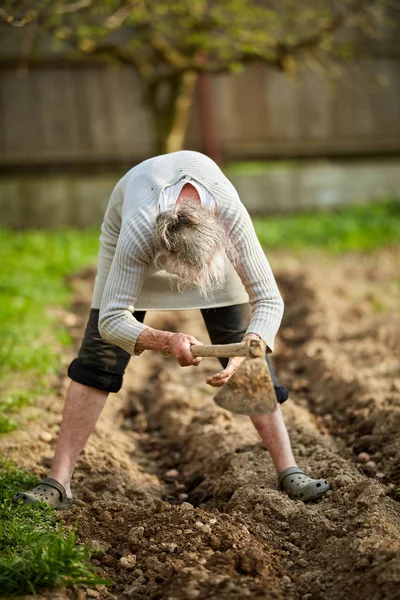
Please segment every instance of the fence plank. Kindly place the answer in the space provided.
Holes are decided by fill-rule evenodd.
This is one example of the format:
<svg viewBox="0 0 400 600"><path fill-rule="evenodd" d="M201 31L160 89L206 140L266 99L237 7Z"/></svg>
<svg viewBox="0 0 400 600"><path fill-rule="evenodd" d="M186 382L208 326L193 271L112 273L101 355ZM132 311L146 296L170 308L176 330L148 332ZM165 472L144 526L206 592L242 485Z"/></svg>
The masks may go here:
<svg viewBox="0 0 400 600"><path fill-rule="evenodd" d="M400 152L400 57L374 58L364 63L349 63L342 78L335 82L308 70L301 73L297 82L278 72L260 65L254 65L241 75L221 75L213 79L214 106L216 126L225 157L237 159L278 157L361 154L368 153ZM31 70L27 78L18 80L14 70L0 68L0 125L1 129L0 158L3 165L12 164L22 166L45 164L132 163L150 156L155 145L149 110L143 104L143 86L136 72L130 66L118 69L91 67L58 69L54 67L43 66ZM198 107L195 103L190 120L189 148L201 148L201 127ZM379 78L385 85L378 85Z"/></svg>

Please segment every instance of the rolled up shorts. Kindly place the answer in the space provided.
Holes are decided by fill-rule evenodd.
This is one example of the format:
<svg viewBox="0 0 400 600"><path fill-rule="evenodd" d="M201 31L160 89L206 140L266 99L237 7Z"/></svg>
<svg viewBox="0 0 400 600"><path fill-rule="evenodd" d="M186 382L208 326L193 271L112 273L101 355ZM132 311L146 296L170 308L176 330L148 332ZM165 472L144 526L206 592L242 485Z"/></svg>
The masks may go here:
<svg viewBox="0 0 400 600"><path fill-rule="evenodd" d="M122 386L124 373L129 362L131 355L119 347L108 342L101 337L98 329L99 309L91 309L83 340L77 358L72 361L68 371L69 377L76 382L108 392L118 392ZM212 344L224 344L241 342L250 321L251 309L249 303L230 306L205 309L200 310L211 340ZM283 403L288 397L288 390L284 387L279 385L268 356L266 356L278 403ZM146 315L146 311L135 311L135 318L142 323ZM228 364L228 358L220 358L219 360L223 368Z"/></svg>

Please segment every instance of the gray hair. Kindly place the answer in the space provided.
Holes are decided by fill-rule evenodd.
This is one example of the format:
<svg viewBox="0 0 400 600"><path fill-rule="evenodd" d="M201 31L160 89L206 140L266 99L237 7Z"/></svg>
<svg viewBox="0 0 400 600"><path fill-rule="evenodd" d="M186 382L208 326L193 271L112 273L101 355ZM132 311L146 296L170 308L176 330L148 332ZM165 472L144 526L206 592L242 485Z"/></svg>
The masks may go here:
<svg viewBox="0 0 400 600"><path fill-rule="evenodd" d="M192 286L196 287L205 298L212 300L214 291L222 286L225 280L226 261L227 257L234 265L236 261L236 251L220 219L211 212L194 203L178 203L170 210L160 213L156 220L156 246L155 265L172 274L178 275L177 285L180 292Z"/></svg>

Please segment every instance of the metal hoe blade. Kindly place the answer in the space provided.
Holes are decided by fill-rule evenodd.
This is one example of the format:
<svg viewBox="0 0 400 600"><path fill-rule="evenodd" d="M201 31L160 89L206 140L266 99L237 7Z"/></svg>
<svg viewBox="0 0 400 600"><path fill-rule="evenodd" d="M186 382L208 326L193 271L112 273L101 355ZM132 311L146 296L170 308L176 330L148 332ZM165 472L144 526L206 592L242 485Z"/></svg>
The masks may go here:
<svg viewBox="0 0 400 600"><path fill-rule="evenodd" d="M277 407L276 396L275 391L268 366L265 359L265 344L261 341L252 340L248 348L248 356L244 362L217 394L214 399L217 405L230 411L239 414L251 415L264 414L269 414L275 411Z"/></svg>

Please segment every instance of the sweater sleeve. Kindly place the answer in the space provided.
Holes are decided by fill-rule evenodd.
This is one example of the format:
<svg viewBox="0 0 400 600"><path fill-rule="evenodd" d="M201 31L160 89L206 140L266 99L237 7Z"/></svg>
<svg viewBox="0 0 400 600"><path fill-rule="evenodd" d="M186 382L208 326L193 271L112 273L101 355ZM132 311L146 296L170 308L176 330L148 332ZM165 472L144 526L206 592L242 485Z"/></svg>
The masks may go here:
<svg viewBox="0 0 400 600"><path fill-rule="evenodd" d="M267 344L269 351L272 352L274 347L274 340L283 316L284 304L269 263L257 237L250 217L245 207L241 204L238 208L237 217L230 235L237 252L237 260L236 269L247 291L252 309L252 314L249 326L246 333L252 332L258 334Z"/></svg>
<svg viewBox="0 0 400 600"><path fill-rule="evenodd" d="M135 305L144 281L150 260L144 249L147 245L147 241L129 224L122 227L111 268L106 283L100 307L99 320L99 331L102 338L122 348L132 355L141 353L135 351L136 340L147 326L139 322L134 316Z"/></svg>

